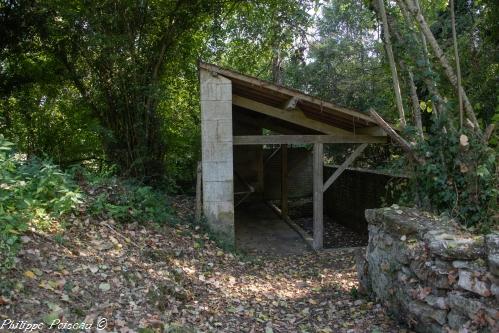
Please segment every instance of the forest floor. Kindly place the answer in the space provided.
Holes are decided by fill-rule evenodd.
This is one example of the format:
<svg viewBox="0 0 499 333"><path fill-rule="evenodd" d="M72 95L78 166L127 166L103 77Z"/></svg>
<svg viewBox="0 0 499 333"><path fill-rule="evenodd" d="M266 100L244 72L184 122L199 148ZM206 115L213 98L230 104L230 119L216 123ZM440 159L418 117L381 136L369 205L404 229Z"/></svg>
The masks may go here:
<svg viewBox="0 0 499 333"><path fill-rule="evenodd" d="M23 246L17 257L16 268L0 279L4 291L8 284L10 292L0 296L0 332L7 327L8 320L42 325L38 332L54 331L49 328L50 324L65 325L92 325L91 331L104 326L104 331L131 332L316 332L407 332L388 318L380 304L358 297L354 254L352 250L335 250L282 257L237 255L223 250L200 229L186 222L175 225L158 225L118 224L111 220L98 221L90 218L78 218L73 221L63 234L57 236L35 233L22 236ZM179 219L184 219L193 211L185 199L180 198L175 202Z"/></svg>

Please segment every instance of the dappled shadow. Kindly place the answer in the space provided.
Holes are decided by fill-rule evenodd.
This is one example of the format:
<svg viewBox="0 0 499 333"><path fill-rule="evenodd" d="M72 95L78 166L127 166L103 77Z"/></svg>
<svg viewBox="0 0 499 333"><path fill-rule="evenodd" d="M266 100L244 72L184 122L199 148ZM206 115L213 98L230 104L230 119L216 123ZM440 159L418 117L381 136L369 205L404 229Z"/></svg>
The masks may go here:
<svg viewBox="0 0 499 333"><path fill-rule="evenodd" d="M80 321L95 322L100 316L108 319L108 329L120 332L131 332L140 327L149 327L157 330L171 324L184 327L193 327L204 332L263 332L272 328L273 332L352 332L396 332L398 327L386 317L381 307L369 301L356 298L357 283L352 249L278 257L270 256L237 256L223 251L205 234L201 234L188 225L158 227L154 225L141 226L136 224L116 225L109 221L75 220L71 228L59 240L32 235L27 239L19 256L19 266L26 269L11 272L7 278L14 282L13 293L9 298L9 304L2 307L2 316L33 322L42 321L50 316L71 322Z"/></svg>

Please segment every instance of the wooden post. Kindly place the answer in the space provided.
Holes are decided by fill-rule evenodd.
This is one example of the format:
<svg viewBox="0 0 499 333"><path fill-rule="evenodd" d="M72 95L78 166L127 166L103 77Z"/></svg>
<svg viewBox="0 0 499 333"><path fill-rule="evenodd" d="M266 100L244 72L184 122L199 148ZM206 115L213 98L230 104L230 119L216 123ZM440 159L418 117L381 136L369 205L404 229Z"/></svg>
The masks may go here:
<svg viewBox="0 0 499 333"><path fill-rule="evenodd" d="M318 250L323 248L323 143L315 143L313 153L313 219L313 243L314 249Z"/></svg>
<svg viewBox="0 0 499 333"><path fill-rule="evenodd" d="M195 218L197 222L199 222L201 218L202 200L202 170L202 162L198 160L197 168L196 189L196 205Z"/></svg>
<svg viewBox="0 0 499 333"><path fill-rule="evenodd" d="M257 187L256 191L261 194L262 199L264 196L264 153L263 146L258 146L257 149L257 179Z"/></svg>
<svg viewBox="0 0 499 333"><path fill-rule="evenodd" d="M284 143L281 147L281 211L283 216L288 216L288 153L288 145Z"/></svg>

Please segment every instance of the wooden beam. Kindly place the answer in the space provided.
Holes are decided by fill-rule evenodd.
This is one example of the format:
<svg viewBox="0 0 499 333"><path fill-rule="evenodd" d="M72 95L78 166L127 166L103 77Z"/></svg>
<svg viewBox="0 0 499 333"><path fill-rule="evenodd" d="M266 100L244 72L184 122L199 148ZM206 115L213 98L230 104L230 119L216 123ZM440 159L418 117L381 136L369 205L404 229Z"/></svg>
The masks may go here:
<svg viewBox="0 0 499 333"><path fill-rule="evenodd" d="M352 132L336 127L327 124L317 120L306 117L303 112L291 112L265 104L237 95L232 95L232 103L240 107L264 114L296 124L302 126L310 128L326 134L345 134L352 135Z"/></svg>
<svg viewBox="0 0 499 333"><path fill-rule="evenodd" d="M257 192L261 193L263 198L264 190L264 159L263 146L259 146L261 147L258 147L257 156Z"/></svg>
<svg viewBox="0 0 499 333"><path fill-rule="evenodd" d="M326 143L387 143L387 137L382 137L363 135L286 135L251 135L247 136L233 136L233 145L253 145L276 144L303 144Z"/></svg>
<svg viewBox="0 0 499 333"><path fill-rule="evenodd" d="M292 89L280 86L249 76L225 69L209 63L200 62L198 67L214 72L218 73L227 78L237 80L233 83L237 85L237 81L242 81L253 86L273 92L275 94L291 97L296 97L303 101L312 103L322 108L327 108L334 112L337 112L349 115L354 118L363 120L368 123L373 123L372 119L367 115L360 112L342 107L326 101L323 101L317 98Z"/></svg>
<svg viewBox="0 0 499 333"><path fill-rule="evenodd" d="M330 177L326 182L323 187L323 192L325 192L353 161L364 151L368 144L364 143L357 147L354 151L337 169Z"/></svg>
<svg viewBox="0 0 499 333"><path fill-rule="evenodd" d="M371 116L376 123L383 129L392 140L399 144L399 145L406 154L417 162L421 164L425 163L424 159L416 155L413 146L403 138L387 123L384 120L372 107L368 111Z"/></svg>
<svg viewBox="0 0 499 333"><path fill-rule="evenodd" d="M295 96L294 96L285 102L283 109L290 111L298 109L297 108L297 104L299 100L299 98Z"/></svg>
<svg viewBox="0 0 499 333"><path fill-rule="evenodd" d="M281 146L281 211L283 216L288 216L288 147L286 143Z"/></svg>
<svg viewBox="0 0 499 333"><path fill-rule="evenodd" d="M308 128L290 123L280 119L270 117L266 115L260 114L256 114L261 117L255 117L244 110L236 110L234 107L234 118L235 122L241 122L252 125L267 129L281 134L315 134L318 132ZM384 131L382 135L386 135Z"/></svg>
<svg viewBox="0 0 499 333"><path fill-rule="evenodd" d="M323 176L323 143L315 143L313 151L313 246L316 251L323 248Z"/></svg>
<svg viewBox="0 0 499 333"><path fill-rule="evenodd" d="M269 201L266 201L267 205L280 217L294 230L296 231L305 242L310 249L314 250L313 243L313 238L305 231L298 225L292 220L291 220L289 216L283 216L281 210L276 205Z"/></svg>

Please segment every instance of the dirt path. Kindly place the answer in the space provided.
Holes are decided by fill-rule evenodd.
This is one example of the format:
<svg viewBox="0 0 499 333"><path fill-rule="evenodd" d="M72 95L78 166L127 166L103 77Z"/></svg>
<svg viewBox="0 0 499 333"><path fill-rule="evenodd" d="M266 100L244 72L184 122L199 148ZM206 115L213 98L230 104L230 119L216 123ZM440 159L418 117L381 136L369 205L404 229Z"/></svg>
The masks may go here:
<svg viewBox="0 0 499 333"><path fill-rule="evenodd" d="M261 256L240 258L221 250L207 236L186 225L158 227L154 225L142 226L132 224L121 226L108 221L75 220L63 236L43 236L32 234L23 237L23 247L18 256L17 269L1 278L0 325L8 319L43 325L38 332L50 332L49 323L89 323L94 331L98 323L106 325L106 331L125 332L331 332L400 332L399 328L388 319L379 305L366 300L355 298L356 279L353 254L347 250L275 258Z"/></svg>

